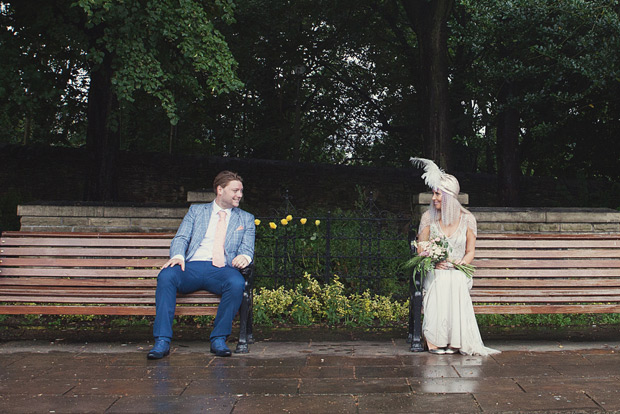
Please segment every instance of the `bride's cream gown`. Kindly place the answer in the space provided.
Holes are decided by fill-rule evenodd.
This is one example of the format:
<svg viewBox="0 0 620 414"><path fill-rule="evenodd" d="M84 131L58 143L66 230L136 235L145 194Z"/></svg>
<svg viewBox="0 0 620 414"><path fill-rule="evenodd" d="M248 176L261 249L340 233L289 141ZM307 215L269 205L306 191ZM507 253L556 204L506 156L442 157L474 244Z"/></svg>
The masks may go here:
<svg viewBox="0 0 620 414"><path fill-rule="evenodd" d="M427 273L424 281L423 304L424 311L423 326L423 335L427 341L441 348L447 347L458 348L461 354L470 355L487 355L501 352L484 346L477 323L469 291L473 285L473 280L467 277L462 271L453 270L435 270ZM461 260L465 254L467 229L471 229L477 236L476 220L471 213L462 212L459 225L456 231L448 237L442 230L438 222L432 222L428 211L423 214L420 225L421 232L426 226L430 226L430 238L443 237L447 239L451 249L449 260Z"/></svg>

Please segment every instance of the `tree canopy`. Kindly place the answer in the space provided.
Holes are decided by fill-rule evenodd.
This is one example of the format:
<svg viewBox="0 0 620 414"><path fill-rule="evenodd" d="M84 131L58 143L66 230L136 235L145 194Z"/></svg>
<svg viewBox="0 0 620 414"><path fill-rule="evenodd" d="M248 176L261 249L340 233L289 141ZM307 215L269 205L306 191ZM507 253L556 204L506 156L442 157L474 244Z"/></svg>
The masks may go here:
<svg viewBox="0 0 620 414"><path fill-rule="evenodd" d="M58 145L95 147L102 142L124 149L335 163L405 166L410 156L431 156L452 170L498 173L505 204L518 204L518 194L509 192L521 175L620 179L619 107L620 77L620 9L617 0L581 0L538 2L534 0L378 0L301 0L293 2L279 0L197 1L33 0L32 2L2 2L0 44L0 94L2 98L0 141L9 142L37 142Z"/></svg>

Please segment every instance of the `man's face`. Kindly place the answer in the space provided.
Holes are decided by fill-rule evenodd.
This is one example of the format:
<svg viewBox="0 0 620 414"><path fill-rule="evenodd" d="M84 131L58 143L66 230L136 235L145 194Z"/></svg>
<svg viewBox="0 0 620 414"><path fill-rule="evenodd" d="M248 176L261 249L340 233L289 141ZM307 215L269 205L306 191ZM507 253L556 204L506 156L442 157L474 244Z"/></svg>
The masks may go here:
<svg viewBox="0 0 620 414"><path fill-rule="evenodd" d="M216 201L219 206L224 209L238 207L241 199L243 195L243 186L241 182L236 180L232 180L225 186L227 187L218 186L217 191Z"/></svg>

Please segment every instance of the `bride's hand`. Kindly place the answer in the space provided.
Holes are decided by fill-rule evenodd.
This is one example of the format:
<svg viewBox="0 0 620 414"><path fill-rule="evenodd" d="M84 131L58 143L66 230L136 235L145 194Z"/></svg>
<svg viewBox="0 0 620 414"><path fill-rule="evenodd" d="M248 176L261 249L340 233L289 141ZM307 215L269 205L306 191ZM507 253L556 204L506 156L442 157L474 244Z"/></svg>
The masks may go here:
<svg viewBox="0 0 620 414"><path fill-rule="evenodd" d="M435 269L440 270L447 270L452 268L453 267L452 264L446 261L442 261L438 263L437 263L435 267Z"/></svg>

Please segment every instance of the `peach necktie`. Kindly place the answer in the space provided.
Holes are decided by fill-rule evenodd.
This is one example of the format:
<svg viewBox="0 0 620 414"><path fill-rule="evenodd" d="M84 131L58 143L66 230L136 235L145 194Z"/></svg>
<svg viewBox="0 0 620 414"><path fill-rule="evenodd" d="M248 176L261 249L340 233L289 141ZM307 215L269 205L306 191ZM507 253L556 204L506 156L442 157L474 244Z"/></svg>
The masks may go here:
<svg viewBox="0 0 620 414"><path fill-rule="evenodd" d="M227 211L221 210L218 212L219 218L216 228L214 240L212 258L212 262L213 266L218 267L225 267L225 262L224 245L227 225L226 220Z"/></svg>

